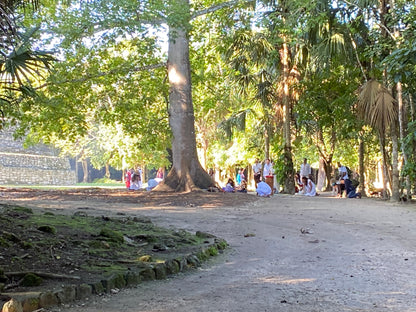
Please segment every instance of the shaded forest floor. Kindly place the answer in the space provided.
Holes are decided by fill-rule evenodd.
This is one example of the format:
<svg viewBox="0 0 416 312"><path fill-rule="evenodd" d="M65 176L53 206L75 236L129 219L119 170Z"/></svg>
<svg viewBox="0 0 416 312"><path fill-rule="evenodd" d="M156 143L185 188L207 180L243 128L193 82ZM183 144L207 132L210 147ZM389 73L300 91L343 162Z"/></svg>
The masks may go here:
<svg viewBox="0 0 416 312"><path fill-rule="evenodd" d="M167 229L155 226L150 218L140 215L139 207L180 207L184 209L196 207L209 209L222 206L231 207L255 201L257 197L251 194L241 194L197 192L187 193L136 192L119 189L88 188L61 190L43 190L27 188L0 188L0 284L3 288L3 292L13 292L49 289L67 282L88 283L100 280L101 276L118 271L128 270L132 266L145 262L150 263L164 261L189 253L209 243L213 242L215 238L172 228ZM41 279L28 284L23 278L27 272L40 272ZM138 207L137 212L123 212L123 206Z"/></svg>

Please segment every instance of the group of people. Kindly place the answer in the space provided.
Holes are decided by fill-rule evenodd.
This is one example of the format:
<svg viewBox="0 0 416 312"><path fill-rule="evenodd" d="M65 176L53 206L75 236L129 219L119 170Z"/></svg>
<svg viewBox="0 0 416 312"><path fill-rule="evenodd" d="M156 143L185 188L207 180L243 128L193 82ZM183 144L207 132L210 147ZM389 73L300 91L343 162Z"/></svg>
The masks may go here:
<svg viewBox="0 0 416 312"><path fill-rule="evenodd" d="M140 168L135 169L131 168L132 169L127 170L125 176L125 184L127 189L130 190L138 190L142 189L143 184L142 171ZM147 183L147 188L145 189L149 191L158 185L161 181L163 181L165 173L165 168L161 167L157 170L156 175L157 176L153 179L149 179Z"/></svg>
<svg viewBox="0 0 416 312"><path fill-rule="evenodd" d="M262 165L257 157L252 167L256 190L256 195L264 197L268 197L272 195L274 186L278 183L270 185L272 183L266 183L265 180L270 178L272 182L274 177L274 172L273 165L270 159L266 159ZM229 178L226 184L222 189L222 191L227 192L238 192L247 193L247 179L245 175L245 168L240 168L236 176L236 184L232 178ZM277 187L274 192L277 193Z"/></svg>
<svg viewBox="0 0 416 312"><path fill-rule="evenodd" d="M334 193L336 193L337 197L343 197L345 191L345 198L361 198L361 193L356 191L357 183L353 183L351 179L352 172L350 171L348 167L342 165L338 161L338 179L332 183ZM300 170L295 176L296 189L297 193L307 196L315 196L319 195L316 191L316 186L313 181L311 171L311 167L308 163L305 157L304 160L300 168Z"/></svg>
<svg viewBox="0 0 416 312"><path fill-rule="evenodd" d="M316 192L316 186L312 178L312 172L310 164L307 162L307 158L304 158L303 163L301 164L299 172L295 174L295 189L297 194L299 194L307 196L316 196L320 195Z"/></svg>
<svg viewBox="0 0 416 312"><path fill-rule="evenodd" d="M135 169L131 168L132 169L127 170L125 177L125 184L127 189L130 190L138 190L142 188L142 172L140 168Z"/></svg>
<svg viewBox="0 0 416 312"><path fill-rule="evenodd" d="M345 197L348 198L361 198L361 193L356 191L357 183L353 183L352 178L352 172L348 167L344 166L339 162L337 163L338 167L338 180L332 184L334 192L337 194L337 197L343 197L343 193L345 192Z"/></svg>
<svg viewBox="0 0 416 312"><path fill-rule="evenodd" d="M266 159L263 165L260 163L258 158L256 158L254 163L252 167L257 195L263 197L269 197L272 193L272 188L276 194L278 192L277 187L277 183L275 183L275 179L273 165L270 159ZM265 183L268 179L269 183Z"/></svg>
<svg viewBox="0 0 416 312"><path fill-rule="evenodd" d="M222 190L225 192L238 192L247 193L247 183L243 168L242 168L238 170L238 172L236 178L237 185L235 185L233 178L229 178L226 185Z"/></svg>

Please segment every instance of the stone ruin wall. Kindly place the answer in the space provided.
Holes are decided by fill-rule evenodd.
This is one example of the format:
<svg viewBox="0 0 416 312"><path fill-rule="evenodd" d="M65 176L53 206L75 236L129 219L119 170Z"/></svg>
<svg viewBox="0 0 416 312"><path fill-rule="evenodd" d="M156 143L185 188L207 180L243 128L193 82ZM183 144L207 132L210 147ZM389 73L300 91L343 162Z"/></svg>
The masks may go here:
<svg viewBox="0 0 416 312"><path fill-rule="evenodd" d="M71 170L70 164L68 158L59 157L59 152L45 145L40 144L26 149L23 146L23 140L13 140L13 131L9 129L0 131L0 184L23 185L76 185L76 179L75 170Z"/></svg>

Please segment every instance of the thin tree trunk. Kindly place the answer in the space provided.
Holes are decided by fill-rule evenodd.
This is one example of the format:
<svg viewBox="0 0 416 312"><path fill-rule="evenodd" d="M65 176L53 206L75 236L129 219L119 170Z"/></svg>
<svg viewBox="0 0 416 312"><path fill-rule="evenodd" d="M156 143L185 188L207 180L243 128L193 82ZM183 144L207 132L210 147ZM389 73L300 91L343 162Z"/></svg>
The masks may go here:
<svg viewBox="0 0 416 312"><path fill-rule="evenodd" d="M399 177L398 160L398 139L396 125L394 122L391 127L391 130L392 134L391 133L392 141L392 192L391 201L395 201L396 202L400 201L400 181Z"/></svg>
<svg viewBox="0 0 416 312"><path fill-rule="evenodd" d="M359 142L359 171L360 177L359 175L360 191L362 195L362 196L366 196L366 192L364 174L365 171L364 166L364 153L365 155L364 146L364 142L360 137Z"/></svg>
<svg viewBox="0 0 416 312"><path fill-rule="evenodd" d="M383 199L387 199L389 197L387 184L388 174L387 162L385 148L385 140L384 135L383 133L379 133L379 140L380 148L380 152L382 156L382 172L383 192Z"/></svg>
<svg viewBox="0 0 416 312"><path fill-rule="evenodd" d="M406 148L405 135L406 123L404 117L403 93L402 92L402 83L398 82L396 86L397 93L398 107L399 132L400 134L401 149L404 165L406 168L408 163L408 158ZM406 198L410 198L411 194L410 193L410 179L408 173L405 178L406 184Z"/></svg>
<svg viewBox="0 0 416 312"><path fill-rule="evenodd" d="M110 175L109 164L110 163L106 162L105 167L105 177L109 179L110 179Z"/></svg>
<svg viewBox="0 0 416 312"><path fill-rule="evenodd" d="M265 159L270 159L270 138L268 125L266 125L265 132Z"/></svg>
<svg viewBox="0 0 416 312"><path fill-rule="evenodd" d="M83 183L88 183L89 181L88 163L87 159L83 159L81 160L83 171Z"/></svg>
<svg viewBox="0 0 416 312"><path fill-rule="evenodd" d="M291 121L291 104L289 90L289 48L284 37L284 42L280 51L281 62L282 66L283 88L282 103L283 101L284 119L283 127L284 137L284 151L285 175L284 192L291 194L295 194L294 174L294 170L292 156L290 123Z"/></svg>

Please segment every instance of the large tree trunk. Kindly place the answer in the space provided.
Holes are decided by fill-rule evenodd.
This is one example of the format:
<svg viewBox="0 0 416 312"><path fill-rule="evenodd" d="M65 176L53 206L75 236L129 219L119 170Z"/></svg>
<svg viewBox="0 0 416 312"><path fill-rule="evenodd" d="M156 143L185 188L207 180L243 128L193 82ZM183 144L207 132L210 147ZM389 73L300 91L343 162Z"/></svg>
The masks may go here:
<svg viewBox="0 0 416 312"><path fill-rule="evenodd" d="M170 89L169 96L169 105L170 124L173 135L172 145L173 165L163 184L158 185L157 190L191 191L212 186L213 182L208 174L201 166L197 155L196 141L194 119L194 112L192 100L191 85L191 78L189 54L189 44L187 30L189 25L181 25L181 28L175 27L170 27L169 37L168 60L168 73ZM189 16L189 0L176 0L179 14L183 14L185 8ZM176 20L182 19L187 16L177 16Z"/></svg>

